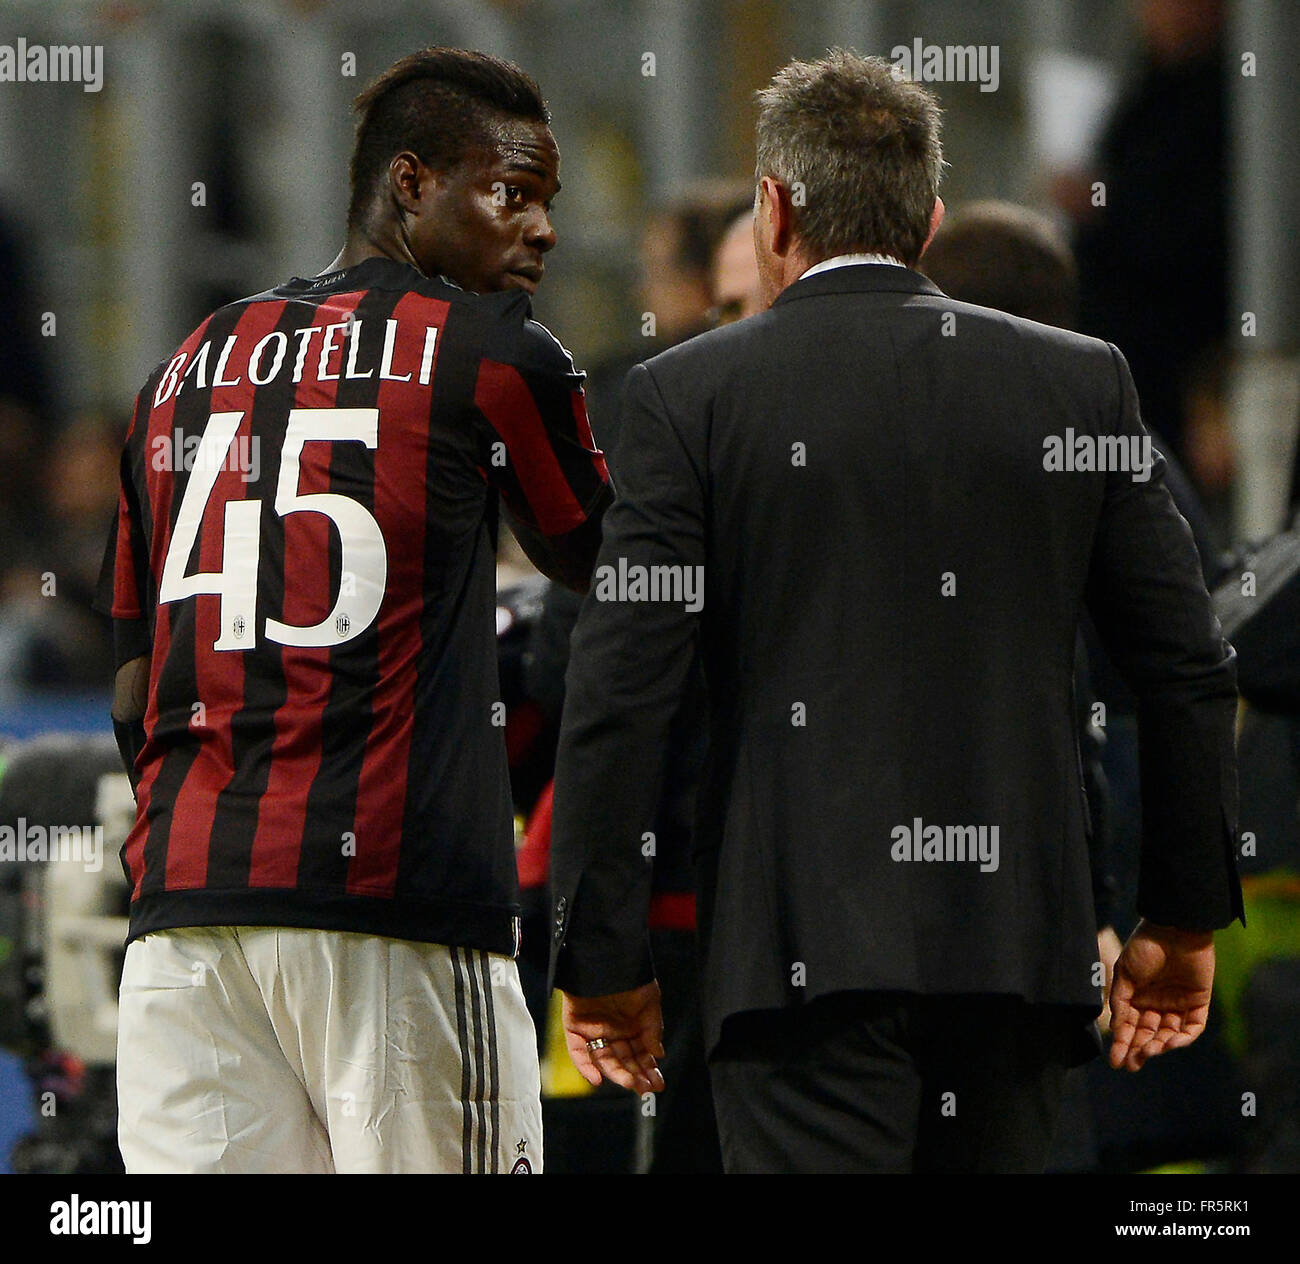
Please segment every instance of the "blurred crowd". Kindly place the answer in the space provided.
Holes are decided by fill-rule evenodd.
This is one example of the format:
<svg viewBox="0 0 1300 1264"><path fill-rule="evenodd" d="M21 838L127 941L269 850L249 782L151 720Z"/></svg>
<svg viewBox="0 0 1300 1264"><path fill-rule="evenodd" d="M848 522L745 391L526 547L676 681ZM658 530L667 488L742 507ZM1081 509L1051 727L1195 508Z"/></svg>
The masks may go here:
<svg viewBox="0 0 1300 1264"><path fill-rule="evenodd" d="M20 231L0 212L0 699L21 689L106 689L111 671L111 654L100 620L88 610L98 579L110 517L116 507L118 456L126 425L120 413L62 417L52 383L56 358L47 352L42 331L48 320L36 303Z"/></svg>

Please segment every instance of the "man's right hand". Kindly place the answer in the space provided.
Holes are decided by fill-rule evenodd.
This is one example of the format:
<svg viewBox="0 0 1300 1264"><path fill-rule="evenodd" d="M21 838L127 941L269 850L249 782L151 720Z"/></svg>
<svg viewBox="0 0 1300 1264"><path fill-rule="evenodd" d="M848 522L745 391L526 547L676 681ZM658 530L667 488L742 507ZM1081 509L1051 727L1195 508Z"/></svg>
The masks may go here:
<svg viewBox="0 0 1300 1264"><path fill-rule="evenodd" d="M663 1024L658 982L653 981L633 990L601 997L580 997L562 993L562 1014L567 1046L574 1065L592 1087L599 1087L603 1078L638 1094L663 1091L664 1081L656 1063L666 1055L662 1040ZM590 1047L590 1041L601 1041L602 1047L594 1052Z"/></svg>
<svg viewBox="0 0 1300 1264"><path fill-rule="evenodd" d="M1150 1057L1190 1044L1205 1030L1214 974L1214 948L1212 932L1193 932L1152 924L1143 919L1131 935L1116 964L1110 997L1112 1042L1109 1058L1111 1066L1137 1072Z"/></svg>

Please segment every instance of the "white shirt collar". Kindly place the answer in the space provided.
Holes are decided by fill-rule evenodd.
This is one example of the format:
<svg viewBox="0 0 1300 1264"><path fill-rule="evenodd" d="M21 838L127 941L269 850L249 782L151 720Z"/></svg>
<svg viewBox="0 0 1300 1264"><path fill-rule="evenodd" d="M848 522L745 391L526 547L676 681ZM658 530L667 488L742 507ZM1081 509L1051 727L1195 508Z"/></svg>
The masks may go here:
<svg viewBox="0 0 1300 1264"><path fill-rule="evenodd" d="M822 261L808 268L799 279L801 280L821 272L828 271L835 268L865 264L882 264L900 267L906 266L895 257L876 253L849 253L835 256Z"/></svg>

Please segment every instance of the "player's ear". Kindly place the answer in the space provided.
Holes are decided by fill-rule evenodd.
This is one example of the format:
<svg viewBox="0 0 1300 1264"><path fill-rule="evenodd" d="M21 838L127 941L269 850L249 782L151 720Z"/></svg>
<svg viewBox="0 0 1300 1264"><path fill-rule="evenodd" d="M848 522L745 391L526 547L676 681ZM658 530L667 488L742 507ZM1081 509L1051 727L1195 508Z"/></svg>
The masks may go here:
<svg viewBox="0 0 1300 1264"><path fill-rule="evenodd" d="M390 192L399 209L413 213L419 209L426 182L432 179L432 175L415 154L409 151L402 151L395 155L390 162L388 172Z"/></svg>

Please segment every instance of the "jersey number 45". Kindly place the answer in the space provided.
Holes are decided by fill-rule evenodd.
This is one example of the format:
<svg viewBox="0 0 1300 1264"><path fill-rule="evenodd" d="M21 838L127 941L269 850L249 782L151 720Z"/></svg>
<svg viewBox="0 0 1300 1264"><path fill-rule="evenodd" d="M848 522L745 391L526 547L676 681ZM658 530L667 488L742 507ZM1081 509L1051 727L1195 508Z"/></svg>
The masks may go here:
<svg viewBox="0 0 1300 1264"><path fill-rule="evenodd" d="M299 494L300 462L305 443L353 441L377 448L379 411L374 408L295 408L288 413L274 507L280 517L307 511L326 515L338 531L341 544L341 589L328 616L313 626L295 626L267 617L263 631L267 640L294 647L330 647L358 637L377 617L386 588L387 553L380 525L369 511L350 497L333 493ZM160 605L204 593L220 595L220 634L212 646L216 650L249 650L257 643L257 579L260 556L261 499L231 500L225 506L221 571L185 574L209 500L244 415L241 411L211 413L190 474L163 566L158 595Z"/></svg>

